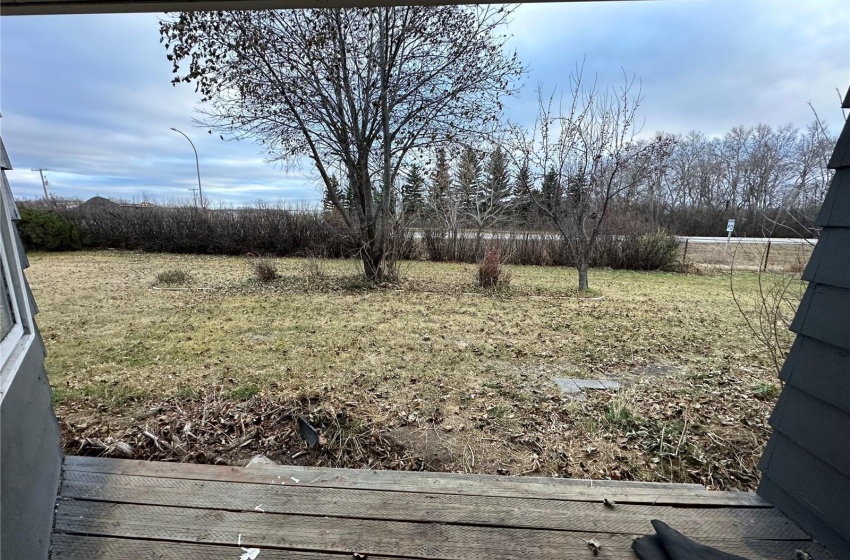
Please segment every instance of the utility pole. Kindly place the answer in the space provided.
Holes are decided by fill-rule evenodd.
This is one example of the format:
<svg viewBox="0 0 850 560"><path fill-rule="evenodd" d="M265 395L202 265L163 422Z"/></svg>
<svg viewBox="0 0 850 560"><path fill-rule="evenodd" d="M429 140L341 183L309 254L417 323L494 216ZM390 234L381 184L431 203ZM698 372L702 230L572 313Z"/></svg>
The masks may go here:
<svg viewBox="0 0 850 560"><path fill-rule="evenodd" d="M31 171L38 171L40 174L42 184L44 191L44 195L45 201L49 201L48 188L49 182L45 178L43 173L50 170L46 168L39 168L37 169L31 169Z"/></svg>
<svg viewBox="0 0 850 560"><path fill-rule="evenodd" d="M191 140L186 134L179 130L171 126L171 130L177 132L185 137L189 142L192 147L196 157L196 165L198 184L198 189L200 204L203 209L204 206L204 201L201 188L201 181L199 167L199 160L197 151L194 144Z"/></svg>

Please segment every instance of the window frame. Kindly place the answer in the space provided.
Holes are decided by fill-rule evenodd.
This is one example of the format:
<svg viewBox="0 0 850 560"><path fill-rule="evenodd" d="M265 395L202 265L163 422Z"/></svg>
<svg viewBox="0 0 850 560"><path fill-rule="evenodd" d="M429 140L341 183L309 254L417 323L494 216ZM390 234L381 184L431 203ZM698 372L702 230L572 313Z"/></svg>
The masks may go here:
<svg viewBox="0 0 850 560"><path fill-rule="evenodd" d="M5 173L2 174L3 187L0 191L0 261L2 261L2 271L12 307L13 319L13 327L0 341L0 371L5 378L7 371L7 366L13 367L32 330L30 306L25 291L23 274L12 213L14 201L7 199L9 193Z"/></svg>

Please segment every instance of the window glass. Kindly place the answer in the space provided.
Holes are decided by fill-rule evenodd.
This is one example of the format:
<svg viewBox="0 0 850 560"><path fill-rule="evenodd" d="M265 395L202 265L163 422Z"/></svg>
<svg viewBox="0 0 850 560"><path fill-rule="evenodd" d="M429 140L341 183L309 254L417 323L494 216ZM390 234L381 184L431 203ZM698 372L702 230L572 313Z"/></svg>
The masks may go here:
<svg viewBox="0 0 850 560"><path fill-rule="evenodd" d="M16 321L15 318L11 299L11 295L5 272L0 262L0 340L4 339L12 329Z"/></svg>

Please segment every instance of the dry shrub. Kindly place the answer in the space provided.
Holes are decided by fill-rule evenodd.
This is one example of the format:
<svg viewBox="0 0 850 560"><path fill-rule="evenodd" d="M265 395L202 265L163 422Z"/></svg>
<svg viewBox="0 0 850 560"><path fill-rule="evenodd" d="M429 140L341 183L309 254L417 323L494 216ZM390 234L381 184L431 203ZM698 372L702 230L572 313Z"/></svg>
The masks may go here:
<svg viewBox="0 0 850 560"><path fill-rule="evenodd" d="M272 260L262 258L255 261L253 265L254 273L257 279L262 283L269 283L278 278L276 266Z"/></svg>
<svg viewBox="0 0 850 560"><path fill-rule="evenodd" d="M185 271L177 269L174 269L161 272L156 276L155 285L165 285L167 286L188 284L191 280L191 276Z"/></svg>
<svg viewBox="0 0 850 560"><path fill-rule="evenodd" d="M478 283L479 287L491 290L497 290L507 288L510 283L510 273L504 267L501 260L501 253L499 247L497 246L489 249L479 265L478 274Z"/></svg>

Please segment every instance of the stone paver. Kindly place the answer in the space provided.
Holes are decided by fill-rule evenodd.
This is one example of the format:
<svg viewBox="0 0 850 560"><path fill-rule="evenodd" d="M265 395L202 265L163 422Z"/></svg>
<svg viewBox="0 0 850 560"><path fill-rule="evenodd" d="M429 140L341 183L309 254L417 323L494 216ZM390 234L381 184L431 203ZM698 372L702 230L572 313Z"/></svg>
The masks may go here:
<svg viewBox="0 0 850 560"><path fill-rule="evenodd" d="M610 380L592 380L554 377L554 381L562 392L561 393L579 395L584 389L603 390L612 390L616 391L620 389L621 385L618 381Z"/></svg>

